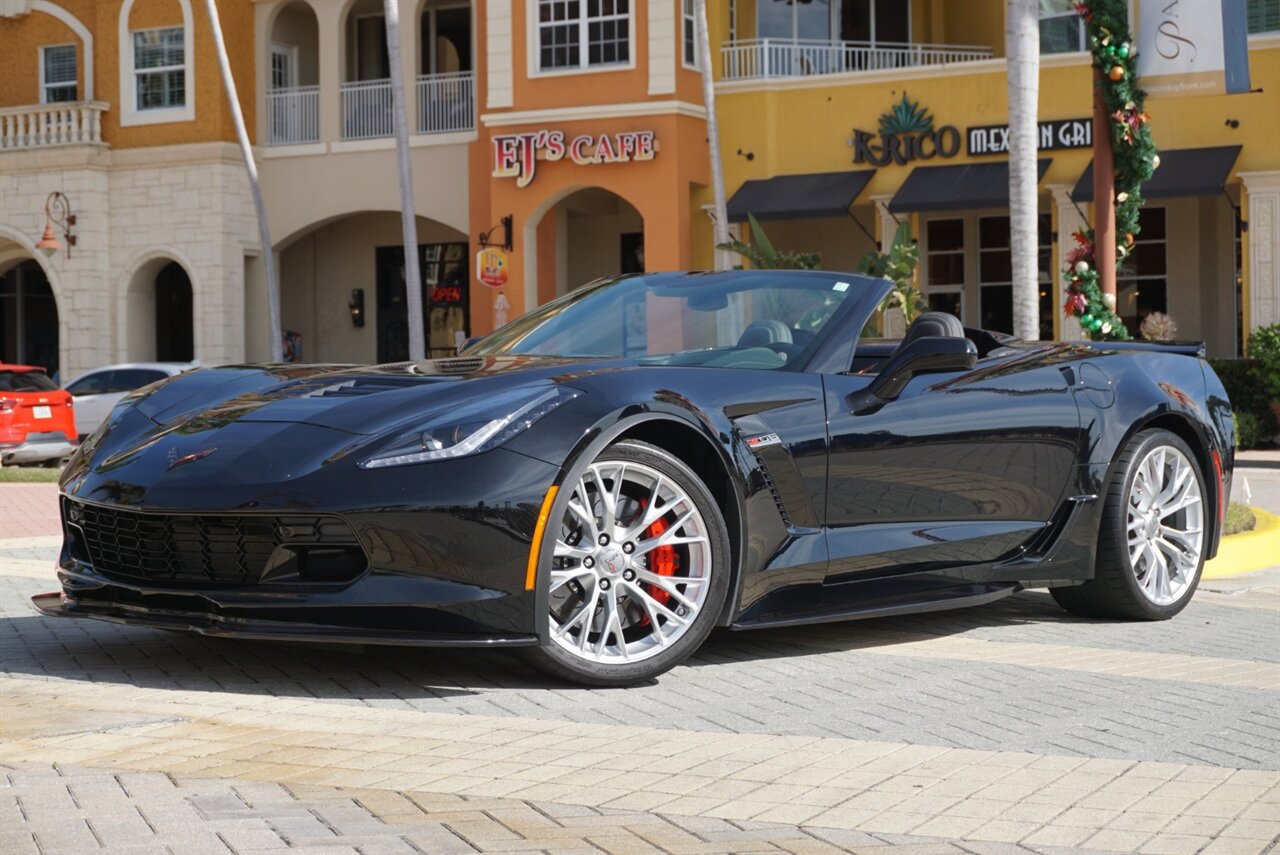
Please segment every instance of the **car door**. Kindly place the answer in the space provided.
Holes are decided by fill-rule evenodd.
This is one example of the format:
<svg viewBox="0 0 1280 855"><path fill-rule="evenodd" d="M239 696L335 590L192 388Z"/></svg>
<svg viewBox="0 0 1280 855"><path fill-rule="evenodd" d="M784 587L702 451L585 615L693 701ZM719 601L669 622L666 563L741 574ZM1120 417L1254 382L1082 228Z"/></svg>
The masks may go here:
<svg viewBox="0 0 1280 855"><path fill-rule="evenodd" d="M831 559L827 579L828 589L847 583L914 572L946 570L986 564L1010 557L1051 523L1071 484L1082 438L1079 415L1067 378L1059 365L1061 345L1049 345L980 360L973 369L915 375L896 398L873 408L856 407L875 377L872 373L829 374L824 377L830 447L826 525Z"/></svg>
<svg viewBox="0 0 1280 855"><path fill-rule="evenodd" d="M77 432L82 436L90 435L105 419L113 405L109 391L112 370L101 370L86 374L69 385L65 390L73 396L73 405Z"/></svg>

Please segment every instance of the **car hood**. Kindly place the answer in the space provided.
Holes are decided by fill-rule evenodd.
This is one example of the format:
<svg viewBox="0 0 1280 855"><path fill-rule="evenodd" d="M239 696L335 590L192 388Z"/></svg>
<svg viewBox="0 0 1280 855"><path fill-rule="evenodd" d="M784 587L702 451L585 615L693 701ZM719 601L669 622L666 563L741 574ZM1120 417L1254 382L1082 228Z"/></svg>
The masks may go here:
<svg viewBox="0 0 1280 855"><path fill-rule="evenodd" d="M560 382L602 368L603 360L518 356L513 357L464 357L380 366L274 366L266 368L233 367L189 374L161 387L138 405L139 412L165 429L196 422L210 427L234 422L307 424L359 435L378 435L405 421L469 400L527 383Z"/></svg>

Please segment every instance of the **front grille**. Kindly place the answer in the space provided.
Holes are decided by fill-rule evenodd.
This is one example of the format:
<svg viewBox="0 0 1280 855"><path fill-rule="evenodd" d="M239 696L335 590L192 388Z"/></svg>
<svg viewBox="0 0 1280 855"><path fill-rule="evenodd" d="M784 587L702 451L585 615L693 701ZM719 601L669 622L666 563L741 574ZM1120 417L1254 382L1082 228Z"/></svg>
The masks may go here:
<svg viewBox="0 0 1280 855"><path fill-rule="evenodd" d="M256 583L268 575L298 577L308 554L341 552L353 557L351 577L364 570L363 554L348 523L332 516L239 514L201 515L140 512L64 500L63 515L71 535L73 553L104 576L132 581L162 582L189 585L231 585Z"/></svg>

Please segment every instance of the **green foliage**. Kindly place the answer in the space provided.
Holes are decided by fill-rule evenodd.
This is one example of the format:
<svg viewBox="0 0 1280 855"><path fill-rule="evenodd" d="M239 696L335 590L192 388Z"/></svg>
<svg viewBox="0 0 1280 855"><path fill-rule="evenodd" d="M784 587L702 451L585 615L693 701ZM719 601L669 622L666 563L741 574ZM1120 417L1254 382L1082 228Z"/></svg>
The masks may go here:
<svg viewBox="0 0 1280 855"><path fill-rule="evenodd" d="M1255 359L1222 359L1209 361L1224 386L1236 418L1236 447L1243 449L1257 448L1270 442L1277 429L1269 404L1267 388L1267 369L1262 361Z"/></svg>
<svg viewBox="0 0 1280 855"><path fill-rule="evenodd" d="M22 483L45 482L56 482L61 474L60 468L25 466L18 467L12 466L0 467L0 483Z"/></svg>
<svg viewBox="0 0 1280 855"><path fill-rule="evenodd" d="M1249 335L1247 352L1249 357L1258 362L1261 370L1261 381L1269 402L1280 402L1280 324L1273 324L1255 329Z"/></svg>
<svg viewBox="0 0 1280 855"><path fill-rule="evenodd" d="M858 263L858 272L871 276L891 279L894 285L894 305L901 308L906 322L910 324L926 306L923 296L915 282L915 276L919 261L919 247L911 235L909 221L898 225L889 253L869 252Z"/></svg>
<svg viewBox="0 0 1280 855"><path fill-rule="evenodd" d="M716 248L732 251L748 261L753 269L791 269L814 270L819 269L821 262L821 254L784 251L778 252L753 214L748 214L748 218L753 242L749 244L736 240L720 244ZM734 269L742 269L744 265L736 265Z"/></svg>

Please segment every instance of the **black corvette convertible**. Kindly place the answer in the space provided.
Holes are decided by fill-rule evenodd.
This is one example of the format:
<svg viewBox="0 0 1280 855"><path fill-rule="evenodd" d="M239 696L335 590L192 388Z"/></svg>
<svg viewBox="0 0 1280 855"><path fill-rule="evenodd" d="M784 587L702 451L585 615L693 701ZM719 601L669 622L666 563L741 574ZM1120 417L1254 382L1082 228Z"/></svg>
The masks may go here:
<svg viewBox="0 0 1280 855"><path fill-rule="evenodd" d="M61 480L61 591L33 599L40 612L224 636L418 645L517 646L550 673L597 686L653 678L694 652L715 625L745 629L983 604L1026 587L1045 587L1071 613L1133 619L1169 619L1186 605L1217 546L1232 467L1232 418L1226 393L1196 345L1029 343L962 326L952 315L928 312L906 325L887 281L827 271L638 274L602 281L555 300L483 339L456 358L372 367L325 365L231 366L180 375L132 393L72 459Z"/></svg>

